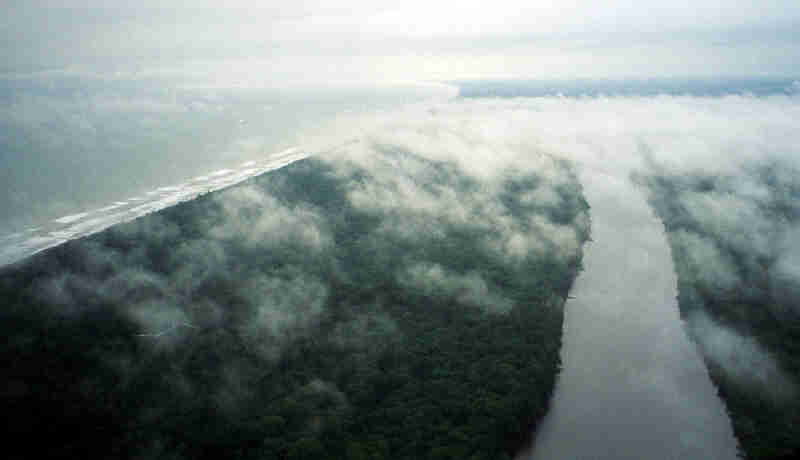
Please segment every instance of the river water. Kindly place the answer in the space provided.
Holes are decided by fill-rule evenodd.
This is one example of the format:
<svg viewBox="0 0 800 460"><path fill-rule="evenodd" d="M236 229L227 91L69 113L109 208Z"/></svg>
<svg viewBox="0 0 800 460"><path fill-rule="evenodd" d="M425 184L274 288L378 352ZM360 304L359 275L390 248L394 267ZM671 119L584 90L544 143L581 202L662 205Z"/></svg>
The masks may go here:
<svg viewBox="0 0 800 460"><path fill-rule="evenodd" d="M591 207L593 241L586 246L583 271L578 277L566 305L561 371L550 411L540 427L532 451L521 456L532 460L627 459L736 459L737 448L730 421L699 355L683 330L677 307L677 283L669 248L661 223L653 214L646 202L643 193L628 181L590 170L581 172L585 195Z"/></svg>

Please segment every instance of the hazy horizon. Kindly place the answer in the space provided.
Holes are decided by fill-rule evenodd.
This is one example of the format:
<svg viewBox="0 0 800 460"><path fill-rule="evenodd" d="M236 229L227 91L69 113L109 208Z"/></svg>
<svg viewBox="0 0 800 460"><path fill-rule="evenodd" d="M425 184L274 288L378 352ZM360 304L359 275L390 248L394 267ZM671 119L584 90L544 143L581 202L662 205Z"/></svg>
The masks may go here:
<svg viewBox="0 0 800 460"><path fill-rule="evenodd" d="M398 2L350 0L333 5L317 0L264 4L250 0L188 2L181 0L128 2L99 0L13 0L6 3L4 20L0 24L0 73L9 76L44 72L101 76L105 79L126 78L168 78L233 87L333 86L401 82L499 78L608 78L766 76L798 76L800 5L791 0L600 1L578 0L559 2L504 0L488 3L470 0L455 2Z"/></svg>

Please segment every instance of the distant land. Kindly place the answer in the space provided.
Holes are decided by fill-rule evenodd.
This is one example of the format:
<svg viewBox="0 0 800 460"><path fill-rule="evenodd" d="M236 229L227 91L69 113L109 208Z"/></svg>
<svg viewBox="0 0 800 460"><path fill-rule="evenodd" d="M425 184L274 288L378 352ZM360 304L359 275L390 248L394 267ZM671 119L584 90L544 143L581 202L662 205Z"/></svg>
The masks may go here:
<svg viewBox="0 0 800 460"><path fill-rule="evenodd" d="M775 94L791 94L800 91L800 78L769 78L745 77L739 78L675 78L621 79L525 80L461 80L449 82L459 88L459 95L466 98L487 97L531 97L554 96L574 97L621 96L655 96L660 95L717 97L736 94L749 94L760 96Z"/></svg>

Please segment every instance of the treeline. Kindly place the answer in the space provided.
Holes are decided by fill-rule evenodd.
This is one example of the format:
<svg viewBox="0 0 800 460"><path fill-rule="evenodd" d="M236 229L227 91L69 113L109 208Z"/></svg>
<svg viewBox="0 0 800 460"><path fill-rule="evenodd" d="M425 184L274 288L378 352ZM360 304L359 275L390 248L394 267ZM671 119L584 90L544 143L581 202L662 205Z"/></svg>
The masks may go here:
<svg viewBox="0 0 800 460"><path fill-rule="evenodd" d="M750 168L744 176L662 175L639 179L649 187L651 203L663 222L669 237L678 278L680 310L690 333L699 344L712 378L727 406L743 455L750 459L788 459L800 456L800 362L800 281L795 274L782 272L788 250L793 251L797 242L792 243L792 233L800 223L800 186L795 173L777 163ZM696 313L707 315L723 330L734 331L734 335L703 337L713 333L691 325ZM767 352L755 356L747 351L757 347Z"/></svg>
<svg viewBox="0 0 800 460"><path fill-rule="evenodd" d="M562 205L548 207L515 199L519 192L549 185L534 174L507 173L492 187L465 174L456 165L425 160L405 152L376 151L388 161L414 161L428 172L416 185L437 200L455 191L462 202L481 194L493 200L497 221L479 221L480 213L462 220L434 215L414 203L386 204L396 191L392 176L356 163L308 159L228 188L47 251L0 272L4 419L11 442L5 450L27 458L450 459L510 459L526 441L546 411L559 365L563 300L581 265L580 245L589 237L580 185L558 187ZM535 215L563 224L577 236L577 251L531 250L514 259L500 251L508 225L527 230L530 238L548 240L527 223ZM352 197L359 190L388 192L370 206ZM414 222L413 233L396 227Z"/></svg>

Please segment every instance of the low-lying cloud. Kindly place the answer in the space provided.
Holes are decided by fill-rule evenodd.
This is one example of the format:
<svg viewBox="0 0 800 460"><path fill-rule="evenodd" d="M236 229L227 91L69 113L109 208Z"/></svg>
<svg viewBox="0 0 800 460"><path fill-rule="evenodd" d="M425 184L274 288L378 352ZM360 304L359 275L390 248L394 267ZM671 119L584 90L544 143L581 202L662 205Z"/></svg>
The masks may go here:
<svg viewBox="0 0 800 460"><path fill-rule="evenodd" d="M299 245L311 250L320 250L332 244L329 232L323 228L326 220L318 211L301 204L291 207L282 204L274 197L267 194L253 186L231 188L220 200L223 215L219 224L210 229L209 233L212 238L220 240L234 240L244 237L246 244L250 246L263 245L267 247L274 247L286 245Z"/></svg>
<svg viewBox="0 0 800 460"><path fill-rule="evenodd" d="M464 100L413 106L359 123L343 122L335 129L357 133L359 141L280 171L121 226L53 253L62 263L33 284L37 299L65 317L78 317L100 307L126 305L137 342L165 353L218 342L248 358L222 366L216 350L207 361L187 359L164 386L196 395L202 392L186 382L195 366L211 368L207 382L220 406L241 408L257 398L251 391L263 377L246 360L251 356L269 363L303 360L296 346L322 341L335 351L358 350L368 364L383 347L408 340L401 321L387 308L388 286L396 283L413 291L420 301L440 307L449 303L492 317L507 315L519 305L527 272L565 266L575 270L591 223L574 168L587 168L617 180L634 174L647 189L665 222L674 217L680 225L666 226L675 257L686 257L681 274L729 297L771 295L775 315L796 315L799 258L792 242L798 233L797 183L800 101L796 95L757 97L741 95L712 98L680 96L567 98L558 97ZM706 356L735 378L778 397L793 394L794 377L761 339L700 312L687 317L687 327ZM324 407L345 410L348 401L327 376L302 376L307 386L297 395L321 394L330 401ZM324 422L320 419L302 421L309 426ZM323 145L335 135L313 140ZM473 266L476 260L495 270ZM345 302L354 310L342 313ZM541 302L555 303L548 294ZM365 300L352 293L367 292ZM765 283L743 283L756 278Z"/></svg>
<svg viewBox="0 0 800 460"><path fill-rule="evenodd" d="M460 163L478 177L506 167L529 167L538 171L554 171L540 166L541 162L565 158L601 177L624 179L633 175L649 195L660 216L667 221L667 234L674 253L682 262L676 265L682 280L696 280L720 298L735 302L745 299L761 299L762 313L784 319L797 318L800 273L795 241L800 227L800 214L796 202L800 152L796 119L800 119L800 97L787 89L787 94L760 96L742 94L719 97L672 96L634 97L550 97L459 100L411 113L400 121L386 121L396 127L386 135L422 146L435 137L437 155ZM692 324L700 316L689 316L686 326L708 357L731 375L763 394L785 395L798 376L749 330L729 324ZM558 207L562 198L557 193L559 176L550 179L555 186L534 189L518 196L523 205L534 194L536 205ZM516 248L537 249L544 239L533 239L534 246L515 236L513 228L501 225L508 232L492 242L507 256L513 256ZM563 238L556 247L569 249L570 233L581 226L571 226L568 232L554 231L552 220L541 225L551 238ZM764 368L779 385L749 384L763 381ZM457 215L464 206L459 203L451 212ZM684 282L685 297L692 296ZM536 228L534 218L528 228Z"/></svg>
<svg viewBox="0 0 800 460"><path fill-rule="evenodd" d="M513 313L532 312L524 321L556 321L565 295L580 266L582 244L589 235L588 209L572 166L521 142L511 142L468 121L472 116L460 109L439 114L417 106L405 112L372 120L355 142L217 192L211 193L48 251L7 270L22 270L25 285L17 291L36 304L32 314L68 325L76 338L91 328L99 328L93 339L71 341L74 355L99 355L109 381L141 382L109 391L125 398L129 387L141 401L125 415L149 427L171 422L185 410L197 416L196 430L225 431L225 423L244 424L265 406L299 433L317 433L350 408L349 397L364 398L364 385L399 385L405 372L432 372L424 362L390 377L375 375L376 367L406 365L398 355L415 335L419 321L435 323L454 316L480 322L517 323ZM556 372L557 352L536 360L536 372ZM17 331L21 344L40 333L40 322ZM157 438L139 446L142 454L165 448ZM329 356L340 356L348 371L328 367ZM554 350L555 342L541 344L542 350ZM546 398L546 391L529 396ZM555 326L548 337L560 335ZM412 359L427 361L424 353Z"/></svg>
<svg viewBox="0 0 800 460"><path fill-rule="evenodd" d="M761 394L778 404L790 402L797 396L797 386L791 377L787 376L769 352L762 347L754 338L742 336L732 329L720 325L702 311L696 311L687 318L687 326L691 335L695 338L703 355L715 365L720 366L728 377Z"/></svg>
<svg viewBox="0 0 800 460"><path fill-rule="evenodd" d="M486 282L478 273L472 272L464 274L454 273L437 264L421 263L409 267L406 273L400 275L400 282L431 296L442 296L455 298L460 303L492 313L508 313L514 304L500 294L497 287L493 287L492 292Z"/></svg>

